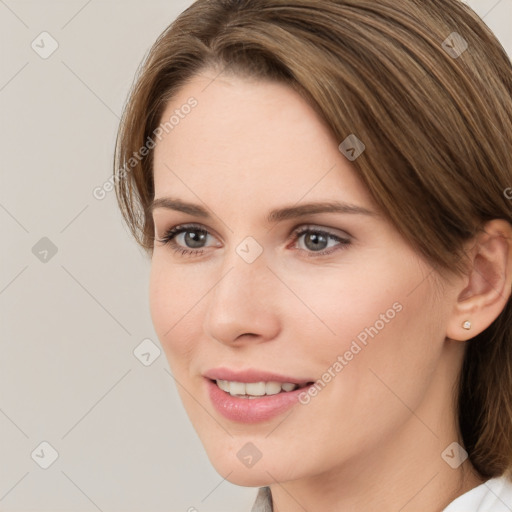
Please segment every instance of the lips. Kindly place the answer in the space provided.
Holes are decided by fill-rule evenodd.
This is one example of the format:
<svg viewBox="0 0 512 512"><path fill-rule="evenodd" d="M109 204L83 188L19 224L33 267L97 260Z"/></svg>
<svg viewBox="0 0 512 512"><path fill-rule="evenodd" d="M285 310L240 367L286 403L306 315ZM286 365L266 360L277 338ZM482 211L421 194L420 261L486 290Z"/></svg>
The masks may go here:
<svg viewBox="0 0 512 512"><path fill-rule="evenodd" d="M215 409L223 416L231 421L245 423L255 423L269 420L281 414L298 403L299 394L303 392L307 386L313 384L313 380L288 376L252 369L241 371L237 371L224 368L218 368L207 371L204 375L209 397Z"/></svg>

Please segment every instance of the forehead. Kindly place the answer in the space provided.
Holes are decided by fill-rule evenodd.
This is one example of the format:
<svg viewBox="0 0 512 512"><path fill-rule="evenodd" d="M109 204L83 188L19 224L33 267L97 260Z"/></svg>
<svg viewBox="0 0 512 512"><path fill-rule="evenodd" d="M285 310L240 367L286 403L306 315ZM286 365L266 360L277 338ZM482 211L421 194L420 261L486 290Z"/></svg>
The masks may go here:
<svg viewBox="0 0 512 512"><path fill-rule="evenodd" d="M207 195L222 192L223 197L245 195L264 199L261 194L271 193L273 197L282 195L284 201L299 200L306 195L312 200L317 193L321 199L336 190L355 199L368 202L368 197L352 165L338 150L339 143L311 106L293 89L281 83L220 75L208 71L196 77L179 91L166 108L161 121L163 124L174 116L172 127L156 145L154 163L155 196L183 194L192 200L191 190ZM197 103L193 110L185 107L192 97Z"/></svg>

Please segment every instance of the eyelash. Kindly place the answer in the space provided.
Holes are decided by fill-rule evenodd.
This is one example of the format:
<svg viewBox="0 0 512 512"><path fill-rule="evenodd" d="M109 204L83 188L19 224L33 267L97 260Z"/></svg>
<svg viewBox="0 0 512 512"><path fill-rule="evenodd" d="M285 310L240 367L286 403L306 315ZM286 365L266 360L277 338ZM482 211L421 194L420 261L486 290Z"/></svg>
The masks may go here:
<svg viewBox="0 0 512 512"><path fill-rule="evenodd" d="M175 239L179 234L194 231L209 234L207 230L203 227L198 225L191 224L187 225L179 225L169 229L162 239L156 239L160 243L169 246L173 249L174 253L181 253L181 256L187 256L189 257L198 256L204 253L204 248L198 249L187 249L176 244ZM308 257L319 257L329 255L338 250L342 250L346 248L352 243L348 238L343 238L321 229L310 226L295 229L289 239L297 241L302 236L309 233L313 233L318 234L339 242L339 244L323 251L310 251L303 249L297 249L301 252L307 253Z"/></svg>

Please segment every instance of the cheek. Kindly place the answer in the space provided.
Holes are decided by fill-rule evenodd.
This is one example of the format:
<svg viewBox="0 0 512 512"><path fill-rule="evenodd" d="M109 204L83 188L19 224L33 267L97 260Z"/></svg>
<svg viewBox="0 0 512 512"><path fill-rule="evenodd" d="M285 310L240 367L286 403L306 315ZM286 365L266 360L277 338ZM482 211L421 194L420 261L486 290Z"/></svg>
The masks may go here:
<svg viewBox="0 0 512 512"><path fill-rule="evenodd" d="M204 289L199 289L197 280L191 282L190 274L179 270L179 267L166 264L159 255L155 255L152 263L150 276L149 295L150 312L154 328L167 357L170 367L174 372L176 364L185 359L190 360L194 345L194 336L197 340L198 334L197 330L201 325L194 317L194 307L208 288L205 283Z"/></svg>
<svg viewBox="0 0 512 512"><path fill-rule="evenodd" d="M337 351L348 347L353 339L357 338L364 344L365 340L397 328L414 327L410 322L419 319L418 312L423 310L431 292L427 283L420 284L425 273L416 261L403 259L398 262L377 257L374 261L362 262L349 264L335 268L326 267L288 275L286 279L294 293L303 302L303 306L290 294L288 304L285 308L289 317L284 320L289 328L298 322L308 325L308 330L317 332L314 339L321 338L322 342L316 348L321 349L325 347ZM410 317L407 322L403 322L404 317ZM308 336L303 336L304 341L308 341ZM405 337L399 336L397 342Z"/></svg>
<svg viewBox="0 0 512 512"><path fill-rule="evenodd" d="M304 297L310 311L298 316L297 309L287 308L287 326L296 325L295 338L303 327L300 337L303 355L311 360L311 366L322 380L336 382L324 395L332 394L343 403L354 403L355 396L359 400L379 401L377 397L388 392L378 377L414 402L424 388L440 355L444 338L443 323L439 318L435 321L436 311L443 309L441 304L435 305L432 299L434 295L431 282L423 277L427 274L424 266L414 258L402 258L399 262L380 258L371 265L350 266L350 271L341 269L337 275L331 270L330 275L323 269L302 278L296 278L292 287L299 297ZM301 319L298 327L297 318Z"/></svg>

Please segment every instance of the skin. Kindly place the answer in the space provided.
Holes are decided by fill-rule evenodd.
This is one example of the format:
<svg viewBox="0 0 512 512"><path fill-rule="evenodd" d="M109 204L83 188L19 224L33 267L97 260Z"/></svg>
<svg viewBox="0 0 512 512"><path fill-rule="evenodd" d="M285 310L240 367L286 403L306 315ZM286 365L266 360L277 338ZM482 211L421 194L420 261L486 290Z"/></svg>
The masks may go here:
<svg viewBox="0 0 512 512"><path fill-rule="evenodd" d="M471 279L466 276L443 279L409 246L376 207L352 165L338 149L338 142L313 110L299 95L284 85L205 71L196 77L177 94L162 117L166 119L193 95L199 105L156 145L154 157L155 198L172 197L203 206L211 212L211 219L159 207L153 211L156 239L162 240L167 230L181 224L197 223L209 232L201 255L184 255L156 240L149 283L151 316L187 412L216 470L234 484L245 486L270 485L275 511L440 511L454 499L482 482L468 460L453 470L440 455L453 442L458 440L452 391L460 369L466 339L485 328L499 312L501 305L481 316L470 301L459 307L459 296L471 297ZM210 402L202 373L212 368L260 369L313 381L322 377L362 330L372 325L397 302L403 307L312 401L268 421L250 425L229 421L217 413ZM265 218L271 209L317 201L342 201L369 209L373 215L346 213L312 214L271 224ZM310 226L351 240L345 247L330 239L331 255L316 256L307 236L291 239L294 229ZM264 251L251 265L238 256L236 247L250 235ZM251 469L240 462L236 453L250 441L263 456ZM460 325L469 314L475 325L470 336ZM190 249L183 234L174 240L179 247ZM498 251L507 251L508 244L498 244Z"/></svg>

